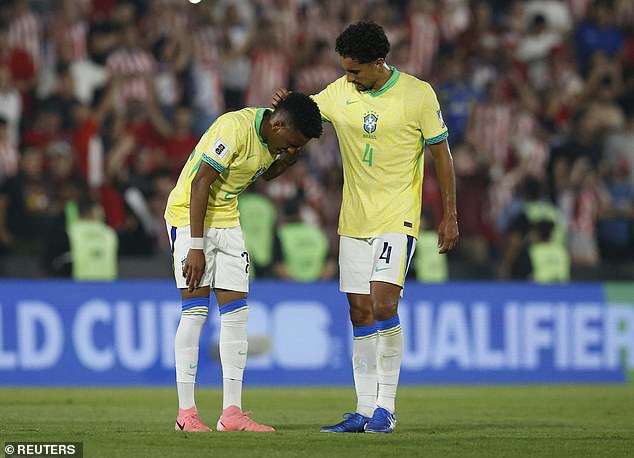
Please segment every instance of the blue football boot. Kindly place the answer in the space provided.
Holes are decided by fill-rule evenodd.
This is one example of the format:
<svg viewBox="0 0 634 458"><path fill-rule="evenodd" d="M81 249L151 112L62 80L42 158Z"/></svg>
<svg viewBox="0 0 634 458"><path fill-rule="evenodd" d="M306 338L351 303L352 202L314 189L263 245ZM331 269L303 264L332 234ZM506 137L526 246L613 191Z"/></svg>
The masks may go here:
<svg viewBox="0 0 634 458"><path fill-rule="evenodd" d="M320 429L321 432L340 433L360 433L364 432L364 429L370 418L362 415L358 413L345 413L343 421L335 425L331 426L325 426Z"/></svg>
<svg viewBox="0 0 634 458"><path fill-rule="evenodd" d="M381 407L377 407L374 411L372 418L368 421L365 427L365 432L372 433L392 433L394 428L396 424L396 419L395 414L391 413L386 409Z"/></svg>

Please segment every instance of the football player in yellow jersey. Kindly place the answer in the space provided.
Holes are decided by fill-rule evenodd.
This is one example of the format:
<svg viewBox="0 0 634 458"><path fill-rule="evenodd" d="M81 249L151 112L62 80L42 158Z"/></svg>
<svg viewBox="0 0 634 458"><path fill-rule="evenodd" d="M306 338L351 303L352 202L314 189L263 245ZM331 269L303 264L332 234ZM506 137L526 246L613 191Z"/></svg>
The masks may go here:
<svg viewBox="0 0 634 458"><path fill-rule="evenodd" d="M181 290L182 312L175 338L175 360L179 411L175 427L177 431L199 432L211 431L198 415L194 399L194 387L197 369L200 334L208 313L210 289L214 291L220 311L220 355L223 377L223 411L217 423L218 431L247 431L262 432L275 431L272 427L256 423L242 410L241 401L243 372L247 357L247 302L249 258L240 229L237 196L262 174L265 179L273 179L296 161L301 149L310 139L320 137L322 130L320 112L315 102L305 95L297 93L286 98L275 110L248 108L224 114L216 120L202 137L184 167L168 199L165 216L173 254L173 266L177 287Z"/></svg>
<svg viewBox="0 0 634 458"><path fill-rule="evenodd" d="M346 75L332 83L313 98L319 106L323 119L334 126L341 147L344 177L343 198L339 221L340 247L340 290L347 293L353 330L353 369L357 399L356 413L346 414L343 422L320 429L325 432L392 432L395 424L395 399L400 370L403 340L397 308L404 281L415 247L414 238L418 236L421 207L424 150L427 144L432 153L442 193L444 214L438 229L438 247L441 254L450 250L457 244L458 230L453 163L446 138L448 134L435 93L429 84L386 64L386 58L390 46L383 29L378 24L361 22L349 26L337 39L335 47ZM282 88L273 97L274 106L289 93Z"/></svg>

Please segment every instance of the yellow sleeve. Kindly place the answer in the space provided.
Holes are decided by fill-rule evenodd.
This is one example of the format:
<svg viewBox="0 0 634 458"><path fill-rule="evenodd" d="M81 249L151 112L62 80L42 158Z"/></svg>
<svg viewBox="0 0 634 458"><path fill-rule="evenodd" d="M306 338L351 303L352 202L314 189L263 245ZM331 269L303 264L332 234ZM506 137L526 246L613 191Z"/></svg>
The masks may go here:
<svg viewBox="0 0 634 458"><path fill-rule="evenodd" d="M420 122L420 128L426 143L431 144L439 143L448 137L448 130L442 117L442 114L437 97L432 87L427 83L423 83L425 84L419 116Z"/></svg>
<svg viewBox="0 0 634 458"><path fill-rule="evenodd" d="M338 80L329 85L319 93L310 97L317 103L321 113L322 120L330 122L336 111L337 107L337 101L341 100L340 88L339 88Z"/></svg>
<svg viewBox="0 0 634 458"><path fill-rule="evenodd" d="M233 160L238 150L238 145L239 127L238 122L230 117L225 115L219 118L202 137L196 147L196 151L202 151L202 160L215 169L220 173L223 173Z"/></svg>

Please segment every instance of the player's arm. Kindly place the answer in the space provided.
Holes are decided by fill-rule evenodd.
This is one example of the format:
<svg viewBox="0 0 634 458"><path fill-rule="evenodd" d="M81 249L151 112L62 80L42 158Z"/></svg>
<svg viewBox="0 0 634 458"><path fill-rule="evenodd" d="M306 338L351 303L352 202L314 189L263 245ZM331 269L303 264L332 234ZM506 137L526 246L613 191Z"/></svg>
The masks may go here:
<svg viewBox="0 0 634 458"><path fill-rule="evenodd" d="M438 229L438 245L440 253L445 253L455 247L458 242L459 234L457 218L455 174L453 165L453 161L447 140L446 139L441 142L429 145L430 150L433 156L436 171L439 181L441 191L443 206L443 216Z"/></svg>
<svg viewBox="0 0 634 458"><path fill-rule="evenodd" d="M276 159L262 176L267 182L279 176L283 173L290 167L296 163L299 157L299 154L292 155L284 154Z"/></svg>
<svg viewBox="0 0 634 458"><path fill-rule="evenodd" d="M197 288L201 281L205 268L205 259L204 250L202 245L204 234L204 222L209 196L209 189L212 184L219 176L219 172L204 161L201 161L199 168L191 184L190 203L190 227L192 242L192 247L188 252L187 259L184 268L184 274L186 279L186 283L190 292Z"/></svg>

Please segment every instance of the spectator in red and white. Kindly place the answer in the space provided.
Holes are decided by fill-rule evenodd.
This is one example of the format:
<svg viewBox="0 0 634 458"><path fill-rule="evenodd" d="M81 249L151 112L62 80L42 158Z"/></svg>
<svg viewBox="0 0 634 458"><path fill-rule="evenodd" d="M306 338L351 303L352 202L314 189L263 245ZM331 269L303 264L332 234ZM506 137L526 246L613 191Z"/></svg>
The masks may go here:
<svg viewBox="0 0 634 458"><path fill-rule="evenodd" d="M485 159L491 165L491 174L494 180L502 176L507 163L512 132L512 124L514 113L514 106L507 96L508 86L508 81L499 81L495 83L489 83L484 100L475 104L470 117L466 135L466 139Z"/></svg>
<svg viewBox="0 0 634 458"><path fill-rule="evenodd" d="M260 18L253 39L250 53L251 65L250 79L245 96L245 106L269 106L272 92L281 87L288 87L290 74L291 56L287 54L279 42L279 36L271 26L275 25L268 19Z"/></svg>
<svg viewBox="0 0 634 458"><path fill-rule="evenodd" d="M88 25L86 17L87 12L86 9L87 3L79 0L58 0L58 7L54 12L47 25L48 33L48 41L47 46L52 49L46 51L55 55L59 54L61 47L66 46L70 47L70 55L72 60L79 60L86 59L88 55L88 45L87 41L88 33Z"/></svg>
<svg viewBox="0 0 634 458"><path fill-rule="evenodd" d="M7 23L0 21L0 66L8 68L13 86L18 89L22 97L22 107L25 112L30 106L31 91L35 88L36 80L36 75L34 63L32 58L27 51L17 46L12 45L10 40L9 27Z"/></svg>
<svg viewBox="0 0 634 458"><path fill-rule="evenodd" d="M93 61L89 52L88 39L89 26L86 9L88 5L78 0L62 0L63 9L53 16L48 27L50 40L45 50L44 61L47 65L39 70L38 96L43 97L48 96L54 89L57 84L58 68L68 68L74 82L75 97L83 103L91 104L94 92L105 85L108 76L105 67Z"/></svg>
<svg viewBox="0 0 634 458"><path fill-rule="evenodd" d="M107 58L107 66L110 76L118 81L118 90L115 96L115 106L122 109L129 100L135 100L144 101L151 97L151 93L154 91L153 84L156 67L156 62L152 54L143 47L139 39L138 27L133 23L129 23L123 26L122 35L122 45Z"/></svg>
<svg viewBox="0 0 634 458"><path fill-rule="evenodd" d="M435 19L434 15L436 11L434 2L430 0L411 0L409 4L408 24L410 49L410 59L411 67L414 72L413 75L422 78L427 78L431 77L432 65L438 51L440 42L440 31Z"/></svg>
<svg viewBox="0 0 634 458"><path fill-rule="evenodd" d="M30 56L34 66L38 68L40 64L41 50L43 44L42 35L42 23L40 17L33 9L29 0L15 0L10 16L10 26L9 33L10 45L24 49Z"/></svg>
<svg viewBox="0 0 634 458"><path fill-rule="evenodd" d="M12 84L10 71L7 66L0 64L0 117L5 121L7 132L7 139L12 145L17 147L19 143L19 128L22 111L22 101L19 92Z"/></svg>
<svg viewBox="0 0 634 458"><path fill-rule="evenodd" d="M297 47L299 0L270 0L271 5L265 10L265 14L272 23L277 43L284 52L290 54L294 53Z"/></svg>

